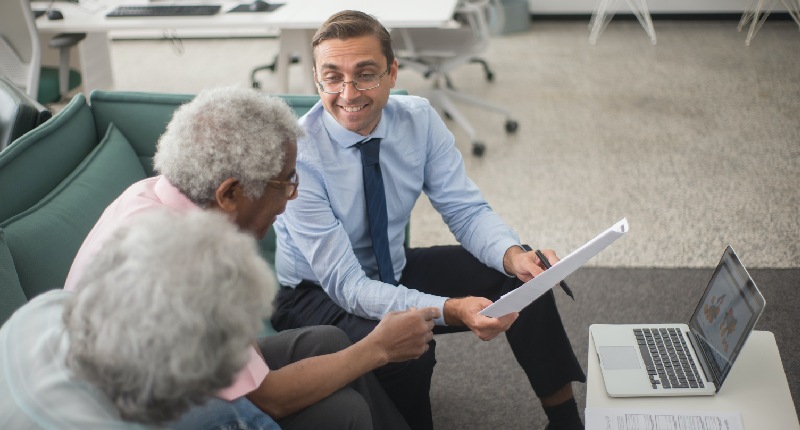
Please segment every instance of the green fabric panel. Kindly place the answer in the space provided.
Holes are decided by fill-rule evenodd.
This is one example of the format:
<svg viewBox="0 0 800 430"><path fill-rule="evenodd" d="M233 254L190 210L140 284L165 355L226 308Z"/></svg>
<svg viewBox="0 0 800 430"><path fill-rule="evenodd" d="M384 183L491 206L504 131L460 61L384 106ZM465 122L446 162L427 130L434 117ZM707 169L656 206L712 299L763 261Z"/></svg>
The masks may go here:
<svg viewBox="0 0 800 430"><path fill-rule="evenodd" d="M90 99L90 104L95 120L95 124L98 134L112 123L127 137L131 145L139 157L140 161L148 176L153 176L152 158L155 152L158 139L163 133L175 110L181 105L191 100L194 96L188 95L134 92L96 91L91 92Z"/></svg>
<svg viewBox="0 0 800 430"><path fill-rule="evenodd" d="M261 256L269 263L272 270L274 271L275 267L276 241L277 240L276 233L271 225L266 236L258 242L258 244Z"/></svg>
<svg viewBox="0 0 800 430"><path fill-rule="evenodd" d="M4 233L0 229L0 326L12 315L14 311L26 303L27 301L19 282L13 260L4 240Z"/></svg>
<svg viewBox="0 0 800 430"><path fill-rule="evenodd" d="M112 124L104 138L93 152L57 187L34 207L0 225L4 229L6 242L13 258L22 289L29 300L41 293L51 289L62 288L72 262L83 241L106 207L130 185L146 177L135 153L124 136Z"/></svg>
<svg viewBox="0 0 800 430"><path fill-rule="evenodd" d="M62 111L43 124L18 139L0 154L0 218L1 222L28 209L44 197L68 176L81 163L97 144L98 138L94 128L94 122L85 98L82 94L77 94Z"/></svg>
<svg viewBox="0 0 800 430"><path fill-rule="evenodd" d="M317 95L311 95L275 94L274 96L284 99L287 103L295 112L298 118L306 113L319 101L320 97Z"/></svg>
<svg viewBox="0 0 800 430"><path fill-rule="evenodd" d="M37 98L38 102L43 104L59 102L60 98L59 88L58 69L56 68L46 67L42 67L40 73L40 79L39 81Z"/></svg>
<svg viewBox="0 0 800 430"><path fill-rule="evenodd" d="M42 67L40 71L40 78L37 99L41 104L59 102L61 98L59 87L59 71L57 67ZM70 69L68 81L69 90L75 89L80 85L82 81L80 73L74 69Z"/></svg>

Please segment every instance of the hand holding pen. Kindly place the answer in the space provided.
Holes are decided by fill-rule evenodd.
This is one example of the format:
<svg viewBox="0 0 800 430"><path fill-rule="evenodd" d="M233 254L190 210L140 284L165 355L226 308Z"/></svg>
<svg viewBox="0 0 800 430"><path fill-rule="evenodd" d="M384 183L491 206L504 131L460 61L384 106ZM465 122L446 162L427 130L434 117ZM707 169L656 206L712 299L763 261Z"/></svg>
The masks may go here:
<svg viewBox="0 0 800 430"><path fill-rule="evenodd" d="M551 264L545 255L541 252L542 251L538 249L534 251L536 255L545 267L547 269L551 268ZM571 289L563 279L559 284L566 294L575 300L574 296ZM522 248L527 251L533 250L527 245L522 245Z"/></svg>

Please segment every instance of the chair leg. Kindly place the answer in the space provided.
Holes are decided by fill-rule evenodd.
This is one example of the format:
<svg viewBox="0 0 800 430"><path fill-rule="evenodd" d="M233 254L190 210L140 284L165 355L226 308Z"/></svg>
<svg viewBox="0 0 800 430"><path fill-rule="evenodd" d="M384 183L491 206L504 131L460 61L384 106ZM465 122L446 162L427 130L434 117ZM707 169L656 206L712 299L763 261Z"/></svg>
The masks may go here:
<svg viewBox="0 0 800 430"><path fill-rule="evenodd" d="M258 89L261 88L260 82L256 80L256 76L257 72L268 70L274 73L277 68L277 55L275 60L270 64L258 67L253 69L250 76L251 84L252 88ZM292 55L290 59L290 64L296 64L300 62L300 57L297 55Z"/></svg>
<svg viewBox="0 0 800 430"><path fill-rule="evenodd" d="M48 46L59 50L59 95L62 100L66 99L70 92L69 82L70 72L70 49L86 37L86 33L61 33L54 36L49 42Z"/></svg>
<svg viewBox="0 0 800 430"><path fill-rule="evenodd" d="M482 65L485 75L487 81L492 82L494 79L494 74L492 70L490 68L487 61L481 58L473 58L469 61L472 63L477 63Z"/></svg>
<svg viewBox="0 0 800 430"><path fill-rule="evenodd" d="M597 40L615 14L618 6L621 0L599 0L597 9L593 14L589 24L591 31L589 40L590 44L596 44Z"/></svg>
<svg viewBox="0 0 800 430"><path fill-rule="evenodd" d="M791 16L798 25L800 30L800 0L785 0L781 0L784 5Z"/></svg>
<svg viewBox="0 0 800 430"><path fill-rule="evenodd" d="M477 97L441 87L432 90L428 97L433 106L441 110L448 118L453 120L460 127L465 131L471 142L473 155L480 156L485 152L485 144L479 140L476 131L469 121L456 106L454 101L457 101L473 105L479 108L502 114L506 117L505 129L507 133L513 133L517 131L518 127L518 122L512 116L510 110L498 105L487 102Z"/></svg>
<svg viewBox="0 0 800 430"><path fill-rule="evenodd" d="M764 23L774 7L774 2L770 2L767 6L765 0L758 0L752 13L753 13L752 21L744 45L749 46L752 39Z"/></svg>
<svg viewBox="0 0 800 430"><path fill-rule="evenodd" d="M59 54L59 69L58 73L59 87L59 93L61 101L65 100L68 96L70 88L69 87L70 63L70 47L61 47Z"/></svg>
<svg viewBox="0 0 800 430"><path fill-rule="evenodd" d="M650 38L652 44L656 45L656 37L655 32L649 11L645 0L626 0L634 15L643 27Z"/></svg>

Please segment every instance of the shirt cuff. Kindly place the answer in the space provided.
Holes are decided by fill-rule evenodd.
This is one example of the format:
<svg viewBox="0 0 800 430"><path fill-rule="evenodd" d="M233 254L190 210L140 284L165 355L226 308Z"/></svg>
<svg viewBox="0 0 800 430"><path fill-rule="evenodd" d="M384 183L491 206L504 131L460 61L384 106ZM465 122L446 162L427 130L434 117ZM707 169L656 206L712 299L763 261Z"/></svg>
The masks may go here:
<svg viewBox="0 0 800 430"><path fill-rule="evenodd" d="M505 254L509 248L514 247L519 247L520 245L519 241L514 239L509 238L501 241L497 242L495 250L495 255L499 255L499 259L495 261L495 269L510 278L515 276L507 274L503 265L503 261Z"/></svg>
<svg viewBox="0 0 800 430"><path fill-rule="evenodd" d="M435 325L446 326L444 319L444 304L449 297L444 297L426 294L417 302L417 308L433 307L440 310L440 317L433 320Z"/></svg>

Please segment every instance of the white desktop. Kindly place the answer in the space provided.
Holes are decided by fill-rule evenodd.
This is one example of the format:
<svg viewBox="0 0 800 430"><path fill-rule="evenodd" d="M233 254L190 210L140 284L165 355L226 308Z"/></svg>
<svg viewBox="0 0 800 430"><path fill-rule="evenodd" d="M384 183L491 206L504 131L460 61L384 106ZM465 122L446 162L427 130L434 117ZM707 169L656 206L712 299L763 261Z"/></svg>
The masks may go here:
<svg viewBox="0 0 800 430"><path fill-rule="evenodd" d="M279 92L288 92L288 65L292 54L301 55L301 61L310 59L310 39L314 32L329 16L338 11L348 9L360 10L374 15L388 28L433 28L449 25L458 0L406 0L402 2L385 2L366 0L278 0L285 5L270 13L226 13L243 2L226 0L210 1L201 0L201 4L218 4L222 6L218 14L206 16L151 17L106 17L107 13L119 5L167 4L161 1L149 3L145 0L80 0L79 4L60 1L54 4L62 13L64 18L59 20L49 20L45 15L37 19L37 26L41 34L50 34L68 32L80 32L88 34L78 47L84 91L87 95L94 89L114 89L111 56L110 33L116 31L164 30L171 31L196 30L233 30L250 29L268 36L280 33L280 45L276 76ZM303 73L301 86L309 93L314 92L310 73ZM46 9L53 6L54 2L34 0L31 4L33 9ZM270 62L265 53L264 63Z"/></svg>

